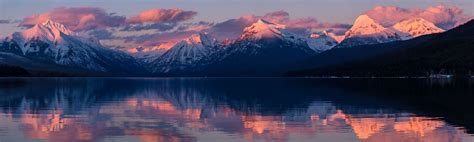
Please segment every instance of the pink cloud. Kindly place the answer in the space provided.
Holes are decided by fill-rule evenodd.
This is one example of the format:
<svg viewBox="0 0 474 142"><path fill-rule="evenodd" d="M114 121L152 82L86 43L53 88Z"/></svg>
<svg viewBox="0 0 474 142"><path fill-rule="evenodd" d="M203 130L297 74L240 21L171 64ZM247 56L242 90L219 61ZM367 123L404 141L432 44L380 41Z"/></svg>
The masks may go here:
<svg viewBox="0 0 474 142"><path fill-rule="evenodd" d="M209 29L213 27L215 25L212 23L201 21L202 22L194 23L190 23L180 24L182 25L178 27L179 32L180 31L197 32L201 32Z"/></svg>
<svg viewBox="0 0 474 142"><path fill-rule="evenodd" d="M169 32L161 33L149 34L137 36L132 36L126 37L124 38L125 42L130 42L134 43L139 44L144 47L148 47L160 45L160 44L172 41L178 41L187 38L193 34L197 32L194 31L177 31L173 32Z"/></svg>
<svg viewBox="0 0 474 142"><path fill-rule="evenodd" d="M193 34L200 32L203 32L210 28L212 28L213 24L213 23L204 22L200 21L202 22L192 23L182 23L174 29L170 31L158 32L146 34L130 36L123 37L124 42L129 43L137 44L144 48L148 48L160 45L164 43L173 42L177 42L183 39L187 38Z"/></svg>
<svg viewBox="0 0 474 142"><path fill-rule="evenodd" d="M266 14L262 17L261 18L268 20L275 23L285 23L289 21L290 21L290 14L288 12L281 10L279 11L271 12Z"/></svg>
<svg viewBox="0 0 474 142"><path fill-rule="evenodd" d="M123 16L119 16L112 13L107 13L104 9L100 8L92 7L74 7L76 8L59 7L45 13L37 14L30 16L26 17L20 22L20 26L24 26L28 27L40 23L44 22L49 19L56 21L65 25L69 28L75 31L82 31L100 28L114 27L123 26L127 26L132 30L148 29L152 29L156 28L158 29L165 30L163 28L171 29L179 22L188 20L193 18L197 13L193 11L185 11L177 8L173 9L155 9L147 10L142 12L138 15L127 18ZM162 23L171 23L166 25ZM144 24L146 23L152 23L150 24Z"/></svg>
<svg viewBox="0 0 474 142"><path fill-rule="evenodd" d="M291 19L289 13L285 11L274 11L276 12L271 12L266 14L263 16L255 16L255 18L261 18L274 23L283 24L290 28L307 28L311 29L316 28L314 29L334 28L347 28L350 26L346 24L329 23L319 22L316 18L310 17L303 18Z"/></svg>
<svg viewBox="0 0 474 142"><path fill-rule="evenodd" d="M226 39L233 39L239 37L245 27L249 26L253 23L257 21L259 19L255 16L253 15L250 15L246 16L242 16L234 19L230 19L220 23L216 23L213 27L207 30L206 31L210 33L216 37L221 40Z"/></svg>
<svg viewBox="0 0 474 142"><path fill-rule="evenodd" d="M149 22L158 23L167 22L174 23L189 20L193 18L193 17L197 15L197 12L191 11L186 11L176 8L172 9L154 9L148 10L141 12L138 16L130 17L127 21L127 22L135 24L140 23L144 23Z"/></svg>
<svg viewBox="0 0 474 142"><path fill-rule="evenodd" d="M74 8L60 7L54 9L51 11L26 17L20 22L20 26L31 26L40 23L44 22L49 19L56 21L65 25L75 31L89 30L91 29L120 26L125 20L125 17L121 16L118 16L114 14L106 13L104 9L92 7L78 7Z"/></svg>
<svg viewBox="0 0 474 142"><path fill-rule="evenodd" d="M410 18L423 18L434 23L436 25L442 28L446 29L450 29L465 22L469 20L468 16L464 14L462 9L456 6L439 5L437 6L432 6L425 9L407 9L394 6L377 6L370 10L365 13L377 21L386 26L390 26L399 21Z"/></svg>

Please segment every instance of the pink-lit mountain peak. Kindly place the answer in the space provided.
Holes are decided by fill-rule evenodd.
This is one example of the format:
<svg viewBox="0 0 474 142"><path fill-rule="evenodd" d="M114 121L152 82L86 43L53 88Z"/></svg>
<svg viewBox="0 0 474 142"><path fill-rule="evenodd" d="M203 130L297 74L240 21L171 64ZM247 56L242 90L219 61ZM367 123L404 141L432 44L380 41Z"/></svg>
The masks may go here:
<svg viewBox="0 0 474 142"><path fill-rule="evenodd" d="M217 41L209 36L207 33L198 33L192 35L188 38L181 41L176 44L161 56L152 60L152 64L157 67L152 68L153 72L167 72L165 73L176 71L187 66L191 66L195 64L199 61L209 56L217 51L217 48L215 48Z"/></svg>
<svg viewBox="0 0 474 142"><path fill-rule="evenodd" d="M400 32L408 34L407 36L410 37L417 37L423 35L437 33L444 32L444 30L438 27L434 24L422 18L413 18L405 20L404 20L397 23L392 28Z"/></svg>
<svg viewBox="0 0 474 142"><path fill-rule="evenodd" d="M367 15L360 15L355 21L353 25L350 30L346 32L346 38L359 35L370 35L380 33L386 31L386 28L385 28Z"/></svg>
<svg viewBox="0 0 474 142"><path fill-rule="evenodd" d="M74 32L70 30L64 25L60 23L53 21L49 19L48 20L40 24L42 25L46 27L47 27L52 30L59 31L67 35L71 35L75 33Z"/></svg>
<svg viewBox="0 0 474 142"><path fill-rule="evenodd" d="M213 46L215 44L215 40L211 39L208 35L207 33L198 33L191 35L189 38L182 40L188 44L193 45L202 45L200 44L207 46Z"/></svg>
<svg viewBox="0 0 474 142"><path fill-rule="evenodd" d="M362 45L375 44L401 40L402 38L397 31L392 28L386 28L370 17L371 16L365 15L360 15L355 21L353 25L345 34L344 40L339 43L337 47L350 47Z"/></svg>
<svg viewBox="0 0 474 142"><path fill-rule="evenodd" d="M384 27L379 24L373 19L367 15L361 15L357 17L355 21L353 26L358 27L366 27L370 26L371 28L373 25L373 28L382 28Z"/></svg>
<svg viewBox="0 0 474 142"><path fill-rule="evenodd" d="M245 28L241 37L243 39L259 39L264 38L281 37L284 35L283 34L281 30L285 29L287 27L285 25L275 24L265 20L261 19L258 20L258 21L249 26Z"/></svg>
<svg viewBox="0 0 474 142"><path fill-rule="evenodd" d="M62 35L75 35L75 33L67 28L63 24L50 20L46 20L45 22L38 24L37 24L31 28L26 30L21 33L24 39L27 40L35 38L43 40L56 41L62 41Z"/></svg>

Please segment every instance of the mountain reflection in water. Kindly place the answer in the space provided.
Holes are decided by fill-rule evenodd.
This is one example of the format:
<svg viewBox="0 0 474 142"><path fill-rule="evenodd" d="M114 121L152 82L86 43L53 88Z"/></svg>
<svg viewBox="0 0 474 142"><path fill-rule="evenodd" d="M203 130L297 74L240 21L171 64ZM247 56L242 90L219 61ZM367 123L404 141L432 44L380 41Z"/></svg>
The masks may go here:
<svg viewBox="0 0 474 142"><path fill-rule="evenodd" d="M34 141L41 140L54 142L71 141L141 141L146 142L169 141L337 141L398 142L402 141L459 142L469 142L474 141L472 133L472 111L467 108L460 110L465 104L461 103L451 106L436 107L436 102L441 101L431 98L443 98L447 95L460 99L472 98L472 81L452 81L416 79L336 79L234 78L164 78L160 79L142 78L37 78L30 79L14 78L2 78L0 82L0 141ZM452 114L440 113L442 108L469 112L465 114L456 112ZM458 119L457 114L466 120ZM429 99L429 102L419 101Z"/></svg>

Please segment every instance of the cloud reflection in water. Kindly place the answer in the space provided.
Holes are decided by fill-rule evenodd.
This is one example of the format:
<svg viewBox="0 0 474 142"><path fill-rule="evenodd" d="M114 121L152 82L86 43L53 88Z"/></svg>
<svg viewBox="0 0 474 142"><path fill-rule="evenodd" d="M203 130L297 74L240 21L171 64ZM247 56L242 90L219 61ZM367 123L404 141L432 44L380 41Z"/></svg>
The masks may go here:
<svg viewBox="0 0 474 142"><path fill-rule="evenodd" d="M353 89L334 86L327 82L321 83L300 79L107 79L101 78L79 79L38 79L16 80L17 84L4 88L0 88L2 97L0 101L0 139L10 141L28 141L40 139L53 142L60 141L98 141L117 140L150 142L155 141L303 141L321 140L330 141L434 141L468 141L474 139L464 131L440 119L419 115L408 110L397 110L396 108L386 107L383 101L366 106L361 104L374 103L363 99L353 99L346 96L358 94Z"/></svg>

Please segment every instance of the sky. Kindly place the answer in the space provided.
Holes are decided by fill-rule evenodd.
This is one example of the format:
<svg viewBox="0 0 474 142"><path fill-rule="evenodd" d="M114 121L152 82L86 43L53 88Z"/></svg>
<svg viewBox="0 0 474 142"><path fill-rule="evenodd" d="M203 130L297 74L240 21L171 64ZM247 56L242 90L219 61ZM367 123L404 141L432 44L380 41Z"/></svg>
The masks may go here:
<svg viewBox="0 0 474 142"><path fill-rule="evenodd" d="M470 0L40 0L0 0L0 19L18 19L32 14L45 12L57 7L81 7L85 6L94 7L100 7L105 9L110 12L114 12L123 15L132 15L147 9L158 8L178 8L196 11L200 14L194 19L208 21L220 21L246 14L262 14L273 11L282 10L287 11L296 17L315 17L322 20L330 22L342 22L349 23L353 21L355 16L377 5L390 6L397 6L405 8L423 8L434 5L442 4L455 5L461 7L467 13L474 13L474 1Z"/></svg>
<svg viewBox="0 0 474 142"><path fill-rule="evenodd" d="M425 18L430 18L438 21L440 26L451 27L458 21L453 21L452 14L459 21L461 14L469 19L474 15L474 0L468 0L0 0L0 38L39 22L39 18L47 17L52 12L70 12L73 16L76 12L70 11L89 11L93 14L103 13L92 18L102 18L106 19L94 24L76 25L81 23L64 19L58 21L66 22L66 26L82 32L94 29L94 33L104 38L111 33L115 36L123 36L122 42L144 42L144 37L137 36L155 34L159 31L161 36L154 36L148 38L159 38L163 41L170 40L164 36L185 37L189 31L197 31L205 29L227 36L234 36L233 33L224 33L217 31L227 27L236 27L235 23L231 26L224 25L231 19L237 19L243 16L253 15L257 18L268 18L274 20L273 22L281 22L294 25L294 27L329 28L337 27L339 30L344 29L344 24L350 25L359 15L371 10L374 17L378 15L380 20L387 20L379 13L387 13L386 11L374 10L377 6L404 8L394 15L413 15L402 11L410 10L413 14L417 10L423 9L426 13L420 12L414 15L421 15ZM430 7L435 7L441 5L450 9L445 15L426 14ZM165 18L150 17L150 14L164 14ZM69 17L78 18L83 20L94 21L83 17L76 17L69 15ZM125 38L126 35L133 35L136 39ZM445 17L444 21L440 21L434 17ZM166 14L176 14L172 17L166 17ZM43 16L31 17L36 14L43 14ZM399 17L391 20L399 20L405 17ZM238 27L232 30L238 31L242 28ZM181 31L176 32L178 27L182 27ZM281 19L282 15L289 19ZM142 14L148 10L148 15ZM128 27L119 30L118 27ZM448 17L452 21L445 21ZM83 9L68 9L70 8L81 8ZM83 8L96 8L84 10ZM444 13L446 8L441 8ZM148 43L151 45L159 43ZM388 7L383 10L390 10ZM219 30L214 27L221 27Z"/></svg>

